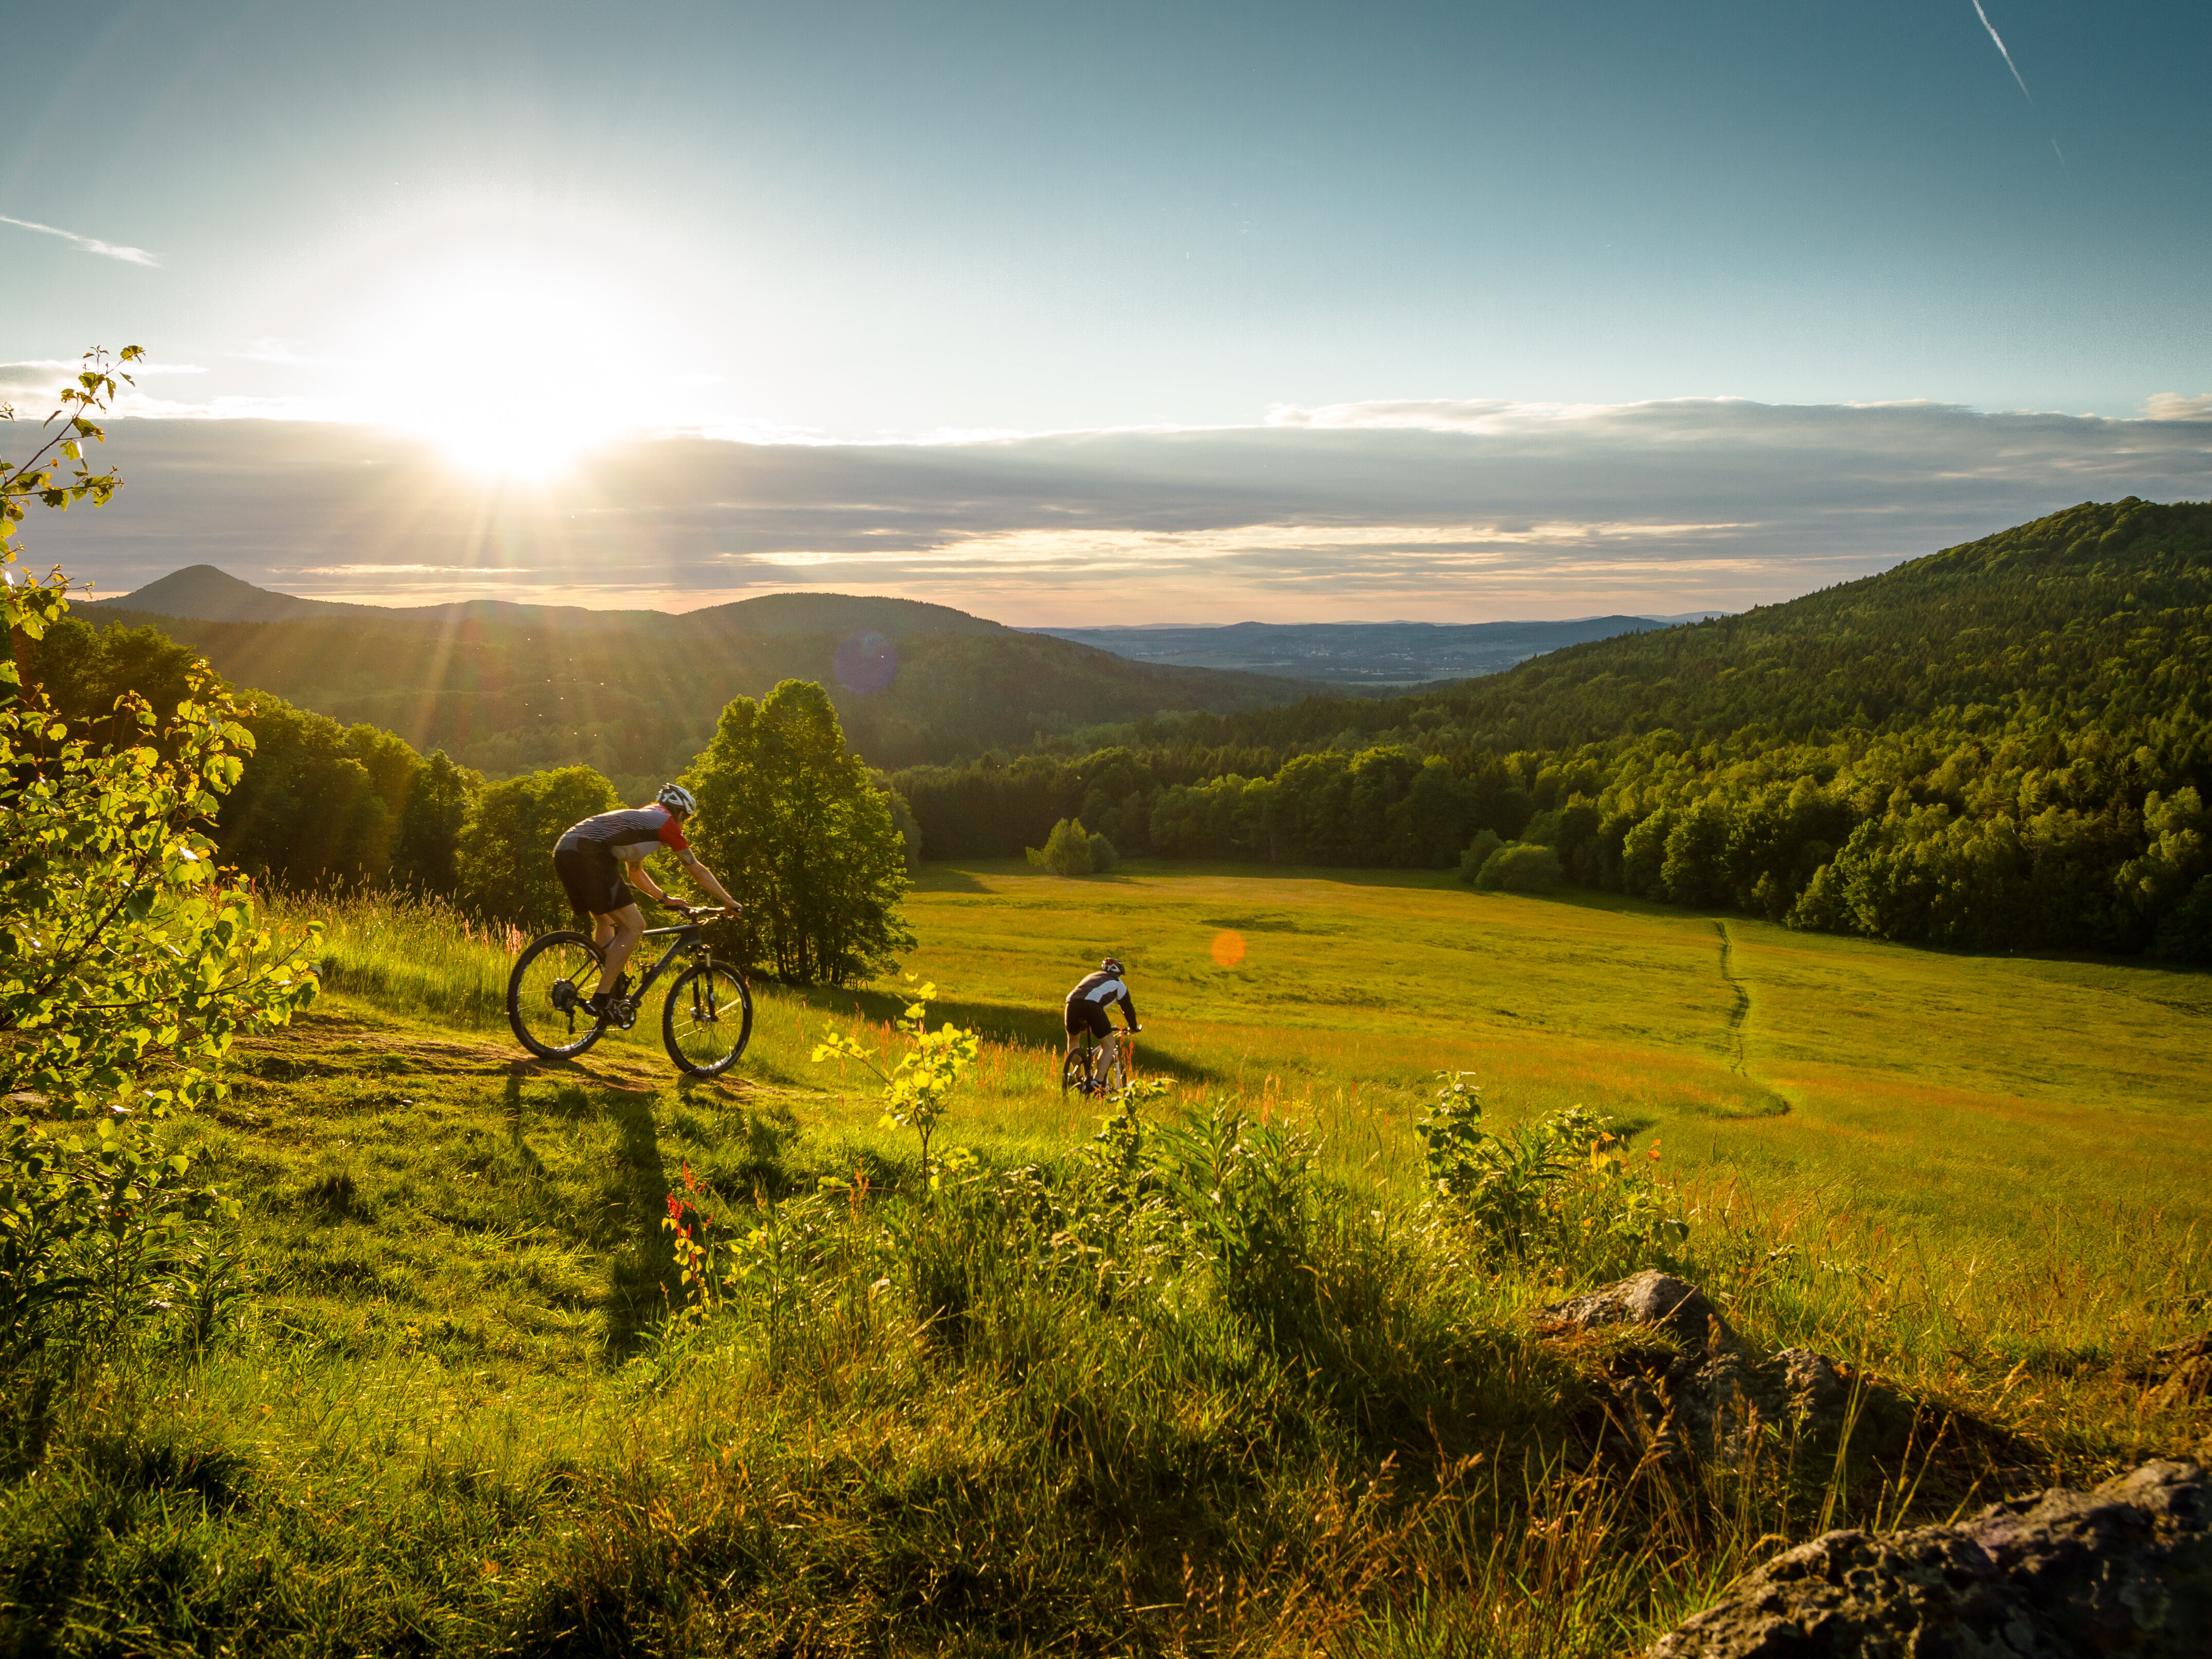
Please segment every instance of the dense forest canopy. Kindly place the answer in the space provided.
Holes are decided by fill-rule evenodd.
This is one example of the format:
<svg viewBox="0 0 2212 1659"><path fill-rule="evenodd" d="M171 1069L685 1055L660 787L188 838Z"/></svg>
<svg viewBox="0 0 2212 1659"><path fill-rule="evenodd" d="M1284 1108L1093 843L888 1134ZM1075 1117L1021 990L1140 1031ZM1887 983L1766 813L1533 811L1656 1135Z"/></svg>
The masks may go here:
<svg viewBox="0 0 2212 1659"><path fill-rule="evenodd" d="M1569 878L1585 884L1899 939L1974 947L2063 946L2212 956L2212 834L2202 803L2212 788L2212 506L2130 501L2084 506L1795 601L1692 626L1571 647L1491 678L1404 697L1137 721L1117 746L1075 758L1035 753L900 775L931 858L1017 853L1073 815L1132 854L1442 868L1482 831L1554 848Z"/></svg>

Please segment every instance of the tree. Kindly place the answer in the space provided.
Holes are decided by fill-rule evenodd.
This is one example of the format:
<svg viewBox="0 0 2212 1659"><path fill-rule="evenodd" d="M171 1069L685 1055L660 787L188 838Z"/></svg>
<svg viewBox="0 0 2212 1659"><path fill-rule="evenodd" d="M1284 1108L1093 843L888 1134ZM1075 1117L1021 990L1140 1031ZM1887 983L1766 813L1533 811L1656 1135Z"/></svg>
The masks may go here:
<svg viewBox="0 0 2212 1659"><path fill-rule="evenodd" d="M1118 853L1107 836L1086 832L1081 819L1060 819L1054 826L1042 848L1024 848L1027 861L1033 866L1062 876L1077 876L1109 872L1118 860Z"/></svg>
<svg viewBox="0 0 2212 1659"><path fill-rule="evenodd" d="M483 788L482 779L472 770L456 765L441 749L428 755L410 781L393 852L392 876L394 882L422 892L452 895L458 891L459 880L457 857L460 834L473 799Z"/></svg>
<svg viewBox="0 0 2212 1659"><path fill-rule="evenodd" d="M873 785L866 765L848 749L839 720L820 685L787 678L760 701L738 696L723 709L713 742L685 775L702 806L691 837L706 863L746 908L735 930L741 959L769 964L786 982L844 984L893 966L896 952L915 944L899 907L909 883L898 832L884 793Z"/></svg>
<svg viewBox="0 0 2212 1659"><path fill-rule="evenodd" d="M552 851L562 830L586 817L618 808L622 802L610 782L589 766L574 766L532 773L490 786L477 796L460 830L455 857L456 876L462 902L487 918L539 928L558 927L573 911L552 867Z"/></svg>

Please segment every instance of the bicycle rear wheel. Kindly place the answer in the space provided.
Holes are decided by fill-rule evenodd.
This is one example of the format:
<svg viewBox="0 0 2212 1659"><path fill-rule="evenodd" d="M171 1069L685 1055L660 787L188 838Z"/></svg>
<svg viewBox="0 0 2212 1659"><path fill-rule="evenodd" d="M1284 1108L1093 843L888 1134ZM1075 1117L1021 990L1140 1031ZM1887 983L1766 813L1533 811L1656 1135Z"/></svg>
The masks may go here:
<svg viewBox="0 0 2212 1659"><path fill-rule="evenodd" d="M732 967L721 963L700 963L688 969L673 984L664 1006L663 1036L667 1052L678 1070L692 1076L717 1076L728 1069L742 1054L749 1040L754 1016L746 981Z"/></svg>
<svg viewBox="0 0 2212 1659"><path fill-rule="evenodd" d="M1091 1049L1078 1048L1066 1055L1063 1061L1060 1085L1064 1095L1073 1089L1089 1093L1091 1079Z"/></svg>
<svg viewBox="0 0 2212 1659"><path fill-rule="evenodd" d="M604 1033L604 1024L582 1005L596 988L602 964L601 952L584 933L563 931L548 934L532 942L517 960L507 989L507 1009L512 1029L523 1046L532 1054L547 1060L570 1057L585 1052Z"/></svg>

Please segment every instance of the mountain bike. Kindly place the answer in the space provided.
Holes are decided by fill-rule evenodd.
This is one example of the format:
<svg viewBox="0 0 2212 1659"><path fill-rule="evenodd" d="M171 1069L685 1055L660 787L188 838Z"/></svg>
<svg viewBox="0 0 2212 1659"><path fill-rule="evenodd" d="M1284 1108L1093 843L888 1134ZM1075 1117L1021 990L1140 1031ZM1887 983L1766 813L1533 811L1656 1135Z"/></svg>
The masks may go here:
<svg viewBox="0 0 2212 1659"><path fill-rule="evenodd" d="M1063 1095L1072 1091L1088 1094L1113 1092L1127 1086L1133 1073L1133 1045L1128 1039L1133 1034L1133 1030L1110 1030L1103 1041L1086 1030L1077 1038L1078 1046L1064 1057L1061 1081Z"/></svg>
<svg viewBox="0 0 2212 1659"><path fill-rule="evenodd" d="M584 1053L610 1029L631 1030L653 985L679 954L690 961L670 987L661 1018L663 1043L678 1070L691 1076L717 1077L735 1063L749 1041L754 1015L749 986L733 965L715 960L702 936L703 921L688 919L683 925L646 930L644 939L669 939L668 947L634 989L611 1000L604 1015L594 1015L585 1003L603 968L604 954L587 934L565 929L534 939L520 954L510 977L506 1004L510 1024L522 1046L542 1059L571 1058ZM690 918L691 908L674 902L666 907Z"/></svg>

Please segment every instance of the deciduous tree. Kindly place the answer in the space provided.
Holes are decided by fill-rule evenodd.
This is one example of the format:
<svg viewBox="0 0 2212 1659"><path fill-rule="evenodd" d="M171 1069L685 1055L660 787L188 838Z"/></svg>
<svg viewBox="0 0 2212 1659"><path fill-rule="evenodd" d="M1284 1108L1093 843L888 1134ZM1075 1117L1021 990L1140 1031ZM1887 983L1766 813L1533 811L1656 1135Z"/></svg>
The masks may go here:
<svg viewBox="0 0 2212 1659"><path fill-rule="evenodd" d="M767 963L787 982L843 984L891 967L899 951L913 946L900 907L908 883L902 842L884 792L876 787L864 763L848 748L836 713L818 684L787 678L761 700L734 698L723 710L714 741L685 775L702 805L691 838L704 860L746 908L734 931L742 959Z"/></svg>

